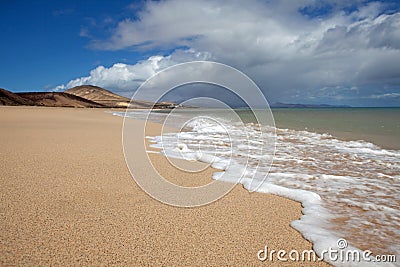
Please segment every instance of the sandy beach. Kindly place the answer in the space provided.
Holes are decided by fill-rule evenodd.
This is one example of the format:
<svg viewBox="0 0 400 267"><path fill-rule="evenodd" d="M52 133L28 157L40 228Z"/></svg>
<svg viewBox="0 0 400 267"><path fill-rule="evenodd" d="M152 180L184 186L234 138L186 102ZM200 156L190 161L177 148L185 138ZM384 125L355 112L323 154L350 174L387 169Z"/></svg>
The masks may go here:
<svg viewBox="0 0 400 267"><path fill-rule="evenodd" d="M0 107L0 183L1 197L0 266L83 265L180 266L327 266L322 262L262 262L257 259L257 252L267 245L269 249L289 251L293 249L299 251L311 249L312 244L302 238L301 234L289 226L290 222L301 217L301 204L278 196L249 192L238 185L228 195L216 202L199 208L179 208L166 205L155 200L142 191L132 178L124 161L121 138L122 118L106 113L104 109L49 108L31 107ZM152 160L161 174L168 174L174 182L190 185L191 181L183 180L178 171L161 155L151 154ZM192 176L193 184L211 180L212 168ZM147 134L158 134L160 126L153 124L147 129ZM145 159L137 159L138 164Z"/></svg>

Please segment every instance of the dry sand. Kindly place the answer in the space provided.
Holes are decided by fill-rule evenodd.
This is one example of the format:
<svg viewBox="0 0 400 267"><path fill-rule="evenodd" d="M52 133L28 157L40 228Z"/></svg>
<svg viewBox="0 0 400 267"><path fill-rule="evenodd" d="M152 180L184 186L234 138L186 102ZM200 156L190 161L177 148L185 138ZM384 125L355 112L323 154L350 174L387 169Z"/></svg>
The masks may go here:
<svg viewBox="0 0 400 267"><path fill-rule="evenodd" d="M24 107L0 107L0 186L1 190L0 237L0 265L60 265L199 266L296 266L325 265L325 263L259 262L256 253L266 245L271 249L299 250L311 249L311 244L302 238L300 234L289 226L290 222L301 217L301 204L272 195L249 192L237 185L227 196L212 204L198 208L180 208L168 206L151 198L137 186L126 167L122 151L121 138L122 118L112 116L101 109L79 109ZM181 181L179 172L160 155L150 155L160 172ZM193 178L197 181L209 181L213 170L207 169ZM147 133L157 133L159 125L152 125Z"/></svg>

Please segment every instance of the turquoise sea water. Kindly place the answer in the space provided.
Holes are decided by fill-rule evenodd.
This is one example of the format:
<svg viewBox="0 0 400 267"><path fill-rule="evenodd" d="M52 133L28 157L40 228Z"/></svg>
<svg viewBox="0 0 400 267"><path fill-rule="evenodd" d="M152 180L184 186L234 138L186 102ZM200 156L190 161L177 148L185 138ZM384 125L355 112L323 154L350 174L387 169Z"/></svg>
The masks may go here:
<svg viewBox="0 0 400 267"><path fill-rule="evenodd" d="M275 121L276 127L297 130L305 130L310 132L323 133L328 133L334 136L348 140L365 140L387 149L400 149L400 108L273 108L272 111ZM247 121L253 121L254 116L251 115L251 111L247 110L237 110L240 115Z"/></svg>

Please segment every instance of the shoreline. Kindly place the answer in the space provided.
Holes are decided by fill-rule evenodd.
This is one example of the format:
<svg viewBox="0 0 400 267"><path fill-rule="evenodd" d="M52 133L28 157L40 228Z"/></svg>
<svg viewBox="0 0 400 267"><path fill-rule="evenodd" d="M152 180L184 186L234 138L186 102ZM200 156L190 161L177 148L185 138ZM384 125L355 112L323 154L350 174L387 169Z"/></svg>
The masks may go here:
<svg viewBox="0 0 400 267"><path fill-rule="evenodd" d="M186 265L272 265L303 266L305 262L260 262L256 253L267 245L271 249L288 251L295 249L299 251L311 249L312 245L290 226L291 221L299 219L302 207L300 203L275 195L259 193L250 193L239 185L223 198L211 204L197 208L178 208L165 205L151 198L136 185L129 173L125 164L121 144L122 119L97 109L50 108L32 107L1 107L0 120L2 151L1 156L3 174L1 178L2 202L1 231L0 262L5 265L81 264ZM188 179L171 166L162 155L150 154L159 171L185 183ZM211 181L211 174L216 170L206 169L191 181ZM323 262L306 262L308 266L329 266ZM149 132L157 132L160 127L152 123Z"/></svg>
<svg viewBox="0 0 400 267"><path fill-rule="evenodd" d="M320 244L323 243L325 247L336 247L336 242L342 234L338 233L327 231L324 236L327 237L326 234L330 233L329 238L327 238L329 241L329 245L324 241L325 239L320 237L319 234L315 235L315 233L324 232L323 228L320 231L318 226L322 223L318 218L318 213L316 214L312 212L308 212L307 211L311 210L315 210L314 204L310 204L310 201L308 201L308 198L304 198L301 196L294 197L293 194L288 194L283 193L279 188L277 192L274 189L266 188L260 191L261 192L270 193L274 193L280 196L286 197L293 200L293 199L302 203L304 208L302 213L306 212L307 218L302 219L302 221L297 221L292 224L295 228L300 230L303 235L313 242L315 242L314 246L319 249L320 254L322 249ZM387 253L388 250L383 247L384 245L381 247L372 241L374 239L368 239L370 241L366 241L367 239L359 239L355 241L351 239L352 234L348 232L346 233L350 240L353 244L355 243L357 248L362 249L368 249L376 247L373 251L374 255L379 255L379 253ZM376 147L372 148L372 144L368 144L358 141L354 141L356 145L371 147L371 149L377 149L380 153L381 149ZM346 219L344 216L342 224L338 222L342 219L335 219L337 224L335 229L340 229L340 227L349 227L345 225ZM323 136L323 138L327 138L328 140L332 140L332 138L337 139L332 142L341 142L344 140L337 137L331 137ZM362 220L368 221L368 218L364 218L362 214L353 214L355 218ZM305 222L308 222L308 225L314 225L317 230L311 232ZM321 197L323 196L327 199L333 199L329 196L322 194ZM396 153L395 151L389 152L382 151L382 153ZM296 134L311 134L304 132L299 132ZM343 202L339 201L335 201L335 205ZM385 240L382 240L382 244L387 244ZM324 214L324 213L329 214L329 212L322 211L321 213ZM286 133L282 133L282 131L279 131L284 137ZM293 134L293 132L289 130L288 134ZM350 146L353 145L353 142L349 142ZM247 188L246 183L244 181L245 188ZM287 146L287 143L280 145ZM195 136L193 140L198 140ZM331 216L327 215L327 219ZM327 173L330 173L328 168ZM199 140L204 140L204 138L202 139L200 138ZM332 175L336 178L335 174ZM282 165L286 167L286 164ZM387 173L384 170L383 173ZM372 202L371 205L375 205ZM367 153L369 153L368 150L367 148ZM313 219L310 220L311 216ZM308 216L310 214L310 219ZM290 143L290 139L288 142ZM361 154L364 152L360 152ZM364 234L366 234L365 232L364 230ZM389 250L392 252L394 251ZM387 160L390 161L390 159ZM218 172L218 170L215 171ZM161 134L156 134L159 135ZM315 135L318 136L320 135ZM361 206L362 208L362 203ZM356 247L351 247L354 248Z"/></svg>

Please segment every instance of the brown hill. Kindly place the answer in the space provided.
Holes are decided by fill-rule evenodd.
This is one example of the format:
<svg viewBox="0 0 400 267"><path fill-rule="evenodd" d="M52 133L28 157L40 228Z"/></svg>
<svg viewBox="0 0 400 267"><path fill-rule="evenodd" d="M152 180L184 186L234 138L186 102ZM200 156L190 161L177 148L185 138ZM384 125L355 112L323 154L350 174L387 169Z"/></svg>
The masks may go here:
<svg viewBox="0 0 400 267"><path fill-rule="evenodd" d="M17 93L16 95L31 102L35 105L39 106L58 107L88 107L92 108L99 107L105 107L104 105L88 100L84 98L66 93L60 92L31 92L27 93Z"/></svg>
<svg viewBox="0 0 400 267"><path fill-rule="evenodd" d="M0 88L0 105L18 106L19 105L34 105L33 101L24 98L18 95L4 89Z"/></svg>
<svg viewBox="0 0 400 267"><path fill-rule="evenodd" d="M130 108L137 109L146 108L171 109L180 106L171 102L164 102L154 103L147 101L135 100L131 102L130 99L116 94L97 86L86 85L84 86L79 86L69 89L64 92L37 92L15 93L0 88L0 105L30 105L37 106L60 107L74 107L107 108Z"/></svg>
<svg viewBox="0 0 400 267"><path fill-rule="evenodd" d="M115 107L122 108L120 107L127 108L125 107L134 108L151 108L153 105L153 103L145 101L133 101L130 105L130 99L116 94L97 86L87 85L82 85L84 86L79 86L66 90L65 93L76 95L89 100L94 101L108 107Z"/></svg>

